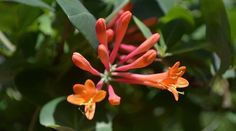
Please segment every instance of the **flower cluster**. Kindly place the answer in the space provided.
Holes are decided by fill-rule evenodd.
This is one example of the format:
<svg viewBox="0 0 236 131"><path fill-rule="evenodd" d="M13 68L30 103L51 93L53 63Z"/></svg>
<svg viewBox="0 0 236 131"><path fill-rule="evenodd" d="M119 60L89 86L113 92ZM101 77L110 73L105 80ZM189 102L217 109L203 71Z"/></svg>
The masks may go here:
<svg viewBox="0 0 236 131"><path fill-rule="evenodd" d="M97 50L99 58L103 64L105 68L104 72L100 72L93 67L81 54L77 52L73 53L72 58L73 63L78 67L83 70L90 72L92 74L101 78L99 82L95 85L91 80L87 80L84 85L79 84L75 84L73 88L75 94L68 96L67 100L71 103L77 105L85 105L85 114L88 119L92 119L94 115L95 107L95 103L99 102L105 98L106 92L102 88L103 86L107 86L108 94L109 95L108 100L111 105L119 105L121 100L121 99L115 92L112 85L109 83L112 81L133 84L139 84L152 87L170 91L174 96L175 100L178 101L179 97L178 95L184 93L177 91L177 87L178 88L188 87L188 81L181 76L185 73L186 67L184 66L180 66L180 62L177 62L164 73L150 74L136 74L129 72L129 70L141 68L145 67L153 63L157 55L157 51L152 48L157 41L159 40L160 36L157 32L143 42L139 46L129 45L122 42L124 37L127 31L128 25L132 16L131 12L127 11L120 13L119 15L114 23L108 23L109 26L107 26L105 20L102 18L98 19L96 23L96 33L99 44Z"/></svg>

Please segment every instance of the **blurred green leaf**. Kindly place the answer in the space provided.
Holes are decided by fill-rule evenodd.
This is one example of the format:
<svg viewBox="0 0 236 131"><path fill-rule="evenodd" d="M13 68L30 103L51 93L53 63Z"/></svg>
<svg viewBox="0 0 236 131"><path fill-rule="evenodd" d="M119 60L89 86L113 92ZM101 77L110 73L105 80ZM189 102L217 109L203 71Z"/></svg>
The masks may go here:
<svg viewBox="0 0 236 131"><path fill-rule="evenodd" d="M174 5L175 4L175 0L156 0L164 13L166 14Z"/></svg>
<svg viewBox="0 0 236 131"><path fill-rule="evenodd" d="M97 122L96 125L96 131L112 131L112 122L110 121L109 123L101 122Z"/></svg>
<svg viewBox="0 0 236 131"><path fill-rule="evenodd" d="M169 49L174 48L174 45L178 43L181 39L185 33L188 33L192 31L195 25L194 17L193 16L189 10L179 6L174 6L176 7L171 8L169 12L164 16L160 18L160 22L159 25L161 30L166 44L168 48Z"/></svg>
<svg viewBox="0 0 236 131"><path fill-rule="evenodd" d="M9 34L13 32L15 33L10 35L14 36L12 39L16 37L21 33L22 33L26 32L27 28L28 30L31 24L32 25L35 21L35 20L42 12L39 8L35 8L30 6L28 6L21 4L10 4L6 2L0 2L0 30ZM13 39L12 41L14 42ZM10 7L10 11L9 9Z"/></svg>
<svg viewBox="0 0 236 131"><path fill-rule="evenodd" d="M230 43L231 38L230 37L230 29L227 16L225 9L224 4L222 0L215 0L213 5L212 0L200 0L201 10L202 13L206 23L206 32L208 41L212 44L212 48L217 54L220 58L221 60L220 64L220 68L218 70L218 74L220 75L224 73L228 68L232 62L232 47Z"/></svg>
<svg viewBox="0 0 236 131"><path fill-rule="evenodd" d="M57 0L57 2L61 7L68 17L71 22L84 36L89 42L94 49L98 48L97 47L98 42L96 38L95 27L96 20L92 14L87 10L79 0Z"/></svg>
<svg viewBox="0 0 236 131"><path fill-rule="evenodd" d="M11 42L4 34L4 33L0 31L0 53L6 55L6 56L10 56L15 52L16 48Z"/></svg>
<svg viewBox="0 0 236 131"><path fill-rule="evenodd" d="M54 9L47 4L41 0L4 0L2 1L16 2L28 5L38 7L49 9L49 10L54 11Z"/></svg>
<svg viewBox="0 0 236 131"><path fill-rule="evenodd" d="M59 104L60 103L65 100L65 97L60 97L58 98L57 98L49 102L45 105L43 107L40 112L39 121L40 119L40 124L44 125L44 126L56 129L60 131L74 131L74 129L72 129L72 128L60 125L62 123L57 123L57 120L56 122L54 114L56 111L56 109Z"/></svg>
<svg viewBox="0 0 236 131"><path fill-rule="evenodd" d="M193 16L190 11L184 8L179 6L174 6L176 7L171 8L169 11L164 17L160 18L160 22L163 23L168 23L172 21L177 19L181 19L188 23L191 27L193 27L195 23L194 20Z"/></svg>

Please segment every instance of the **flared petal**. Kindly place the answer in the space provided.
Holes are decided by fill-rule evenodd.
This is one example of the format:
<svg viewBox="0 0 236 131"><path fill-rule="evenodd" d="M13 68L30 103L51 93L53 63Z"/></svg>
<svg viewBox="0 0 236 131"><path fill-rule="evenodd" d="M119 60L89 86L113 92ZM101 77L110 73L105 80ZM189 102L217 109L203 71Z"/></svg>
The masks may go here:
<svg viewBox="0 0 236 131"><path fill-rule="evenodd" d="M189 82L185 79L181 77L179 77L176 84L177 88L184 88L188 86L189 84Z"/></svg>
<svg viewBox="0 0 236 131"><path fill-rule="evenodd" d="M94 103L90 103L86 105L85 104L84 113L85 111L85 116L86 116L88 120L92 120L94 116L96 107L96 104Z"/></svg>
<svg viewBox="0 0 236 131"><path fill-rule="evenodd" d="M101 102L106 96L106 91L100 90L99 89L93 99L95 102Z"/></svg>
<svg viewBox="0 0 236 131"><path fill-rule="evenodd" d="M168 92L169 91L173 94L176 101L180 100L179 99L179 94L177 90L173 87L169 87L171 88L168 88Z"/></svg>
<svg viewBox="0 0 236 131"><path fill-rule="evenodd" d="M73 90L75 94L80 94L85 93L85 86L81 84L76 84L73 86Z"/></svg>
<svg viewBox="0 0 236 131"><path fill-rule="evenodd" d="M80 95L70 95L67 97L67 101L72 104L77 105L84 105L86 101L85 102L85 98L84 100Z"/></svg>

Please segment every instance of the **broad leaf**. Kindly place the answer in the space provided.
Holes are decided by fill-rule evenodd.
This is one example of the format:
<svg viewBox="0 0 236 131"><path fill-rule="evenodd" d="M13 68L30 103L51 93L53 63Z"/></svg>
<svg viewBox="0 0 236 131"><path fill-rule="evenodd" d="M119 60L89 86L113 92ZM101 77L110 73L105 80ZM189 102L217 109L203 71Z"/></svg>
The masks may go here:
<svg viewBox="0 0 236 131"><path fill-rule="evenodd" d="M96 20L94 16L87 10L79 0L57 0L57 2L61 7L68 17L71 22L85 37L89 42L94 49L96 49L98 44L98 42L96 38L95 30L95 26Z"/></svg>
<svg viewBox="0 0 236 131"><path fill-rule="evenodd" d="M57 98L51 101L44 106L41 110L39 118L41 124L47 127L50 127L58 130L65 131L74 131L74 130L68 127L60 125L60 123L57 123L56 119L55 121L55 114L54 114L56 111L57 106L64 100L65 100L65 97L59 97L61 98Z"/></svg>
<svg viewBox="0 0 236 131"><path fill-rule="evenodd" d="M221 61L219 71L218 69L218 74L220 75L224 73L228 68L232 62L232 53L231 49L232 49L230 42L230 29L224 5L222 0L215 0L213 4L211 0L200 0L201 10L202 13L206 23L206 30L207 38L210 43L212 48L217 54L220 57Z"/></svg>

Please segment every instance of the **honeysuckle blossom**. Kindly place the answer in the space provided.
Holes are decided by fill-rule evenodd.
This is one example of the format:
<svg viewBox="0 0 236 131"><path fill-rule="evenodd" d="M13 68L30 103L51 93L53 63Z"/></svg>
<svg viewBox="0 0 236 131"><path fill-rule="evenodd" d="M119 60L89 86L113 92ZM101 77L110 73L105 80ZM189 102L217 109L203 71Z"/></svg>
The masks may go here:
<svg viewBox="0 0 236 131"><path fill-rule="evenodd" d="M150 74L144 74L146 75L140 74L129 73L119 72L114 72L113 75L118 77L113 81L122 82L133 84L139 84L153 87L161 89L165 89L171 92L174 96L176 101L178 101L179 97L178 93L179 94L183 94L183 92L181 92L177 91L177 88L183 88L188 86L189 84L187 80L182 77L186 70L186 67L184 66L178 67L180 66L180 62L177 62L165 72L164 73Z"/></svg>
<svg viewBox="0 0 236 131"><path fill-rule="evenodd" d="M101 101L105 96L105 91L101 90L105 85L107 88L109 97L108 98L110 105L120 105L121 97L116 94L114 89L111 83L112 81L133 84L140 84L157 88L170 91L174 96L175 100L178 101L179 97L178 95L184 93L176 91L178 87L179 88L188 87L188 81L182 77L186 69L185 65L180 67L180 62L177 62L164 73L148 74L138 74L130 73L129 71L134 69L143 68L149 65L155 61L157 55L157 51L152 48L157 41L159 40L160 36L157 32L144 41L138 46L130 45L123 42L124 37L128 28L129 23L132 15L129 11L122 12L116 20L115 24L107 26L105 20L102 18L98 19L96 23L96 33L99 44L97 49L98 53L98 57L104 66L104 72L100 72L95 69L81 54L77 52L73 53L72 58L73 63L78 67L83 70L87 71L96 76L100 77L100 81L96 85L96 90L95 86L91 80L87 80L84 85L77 84L73 87L75 94L69 96L67 100L71 103L78 105L85 105L85 113L88 119L92 119L94 114L95 108L95 102Z"/></svg>
<svg viewBox="0 0 236 131"><path fill-rule="evenodd" d="M85 106L84 111L86 117L87 117L90 121L94 116L96 105L95 103L98 102L102 101L105 97L106 95L106 91L102 90L100 90L96 89L94 84L93 81L87 79L84 85L80 84L75 84L73 87L74 94L70 95L67 97L67 101L73 104L81 106L82 105L84 105Z"/></svg>

